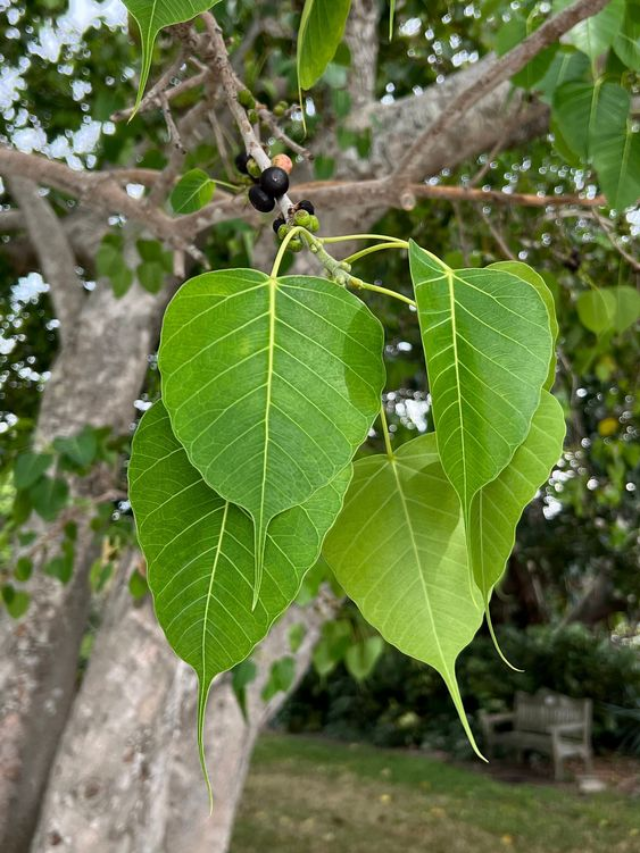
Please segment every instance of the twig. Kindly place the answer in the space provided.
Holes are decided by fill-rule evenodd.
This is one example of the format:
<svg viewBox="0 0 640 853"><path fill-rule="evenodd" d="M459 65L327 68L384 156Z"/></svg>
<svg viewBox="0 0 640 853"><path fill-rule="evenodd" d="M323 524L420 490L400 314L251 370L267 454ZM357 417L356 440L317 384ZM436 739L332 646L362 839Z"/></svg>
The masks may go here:
<svg viewBox="0 0 640 853"><path fill-rule="evenodd" d="M210 44L209 57L219 72L226 103L241 134L246 151L256 162L262 171L271 166L271 161L263 149L253 127L250 122L246 111L239 102L238 97L239 92L244 88L236 75L231 63L221 30L214 17L209 11L200 16L204 22ZM284 217L288 218L293 205L289 196L285 194L278 199L278 205Z"/></svg>
<svg viewBox="0 0 640 853"><path fill-rule="evenodd" d="M424 175L424 159L433 155L433 147L441 143L441 137L470 109L499 85L508 80L521 69L544 48L556 42L579 22L599 12L610 0L578 0L574 4L552 17L516 47L500 58L496 58L485 74L475 80L472 84L462 91L441 115L423 134L419 135L400 162L391 180L397 180L400 176L406 179L420 180Z"/></svg>
<svg viewBox="0 0 640 853"><path fill-rule="evenodd" d="M485 212L482 207L478 207L481 216L505 258L509 260L516 261L518 260L510 248L499 230L494 224L490 218Z"/></svg>
<svg viewBox="0 0 640 853"><path fill-rule="evenodd" d="M589 215L593 217L599 224L608 240L616 250L624 259L636 272L640 272L640 262L625 250L620 244L612 232L612 227L610 222L597 211L595 210L589 212Z"/></svg>

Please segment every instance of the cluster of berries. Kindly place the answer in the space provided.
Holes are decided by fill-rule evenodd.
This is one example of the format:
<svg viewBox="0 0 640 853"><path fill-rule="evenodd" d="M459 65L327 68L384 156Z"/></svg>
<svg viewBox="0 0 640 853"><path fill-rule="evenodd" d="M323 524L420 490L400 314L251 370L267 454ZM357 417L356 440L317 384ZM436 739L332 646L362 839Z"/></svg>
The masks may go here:
<svg viewBox="0 0 640 853"><path fill-rule="evenodd" d="M287 193L290 184L289 177L293 167L292 159L285 154L278 154L273 158L270 166L262 172L256 162L249 154L241 153L236 156L235 163L238 170L253 179L254 184L249 190L248 196L251 203L259 212L269 213L274 209L277 200ZM320 223L315 214L314 204L307 200L302 200L290 211L288 223L284 217L277 218L273 224L274 231L280 240L284 239L294 226L300 226L313 233L319 231ZM303 247L302 241L294 237L289 244L290 249L295 252L301 251Z"/></svg>
<svg viewBox="0 0 640 853"><path fill-rule="evenodd" d="M275 208L276 200L286 194L290 186L289 177L293 165L291 160L287 155L279 154L273 160L271 166L261 172L257 163L247 154L239 154L235 159L236 166L240 172L253 178L255 182L249 191L249 199L252 205L260 212L269 213Z"/></svg>
<svg viewBox="0 0 640 853"><path fill-rule="evenodd" d="M282 216L275 220L273 224L273 229L280 241L284 240L288 233L296 226L300 226L307 229L310 233L315 233L319 230L320 224L318 218L315 214L315 208L312 202L308 200L303 200L296 205L291 214L289 224ZM303 245L302 240L295 237L289 243L290 250L297 253L303 249Z"/></svg>

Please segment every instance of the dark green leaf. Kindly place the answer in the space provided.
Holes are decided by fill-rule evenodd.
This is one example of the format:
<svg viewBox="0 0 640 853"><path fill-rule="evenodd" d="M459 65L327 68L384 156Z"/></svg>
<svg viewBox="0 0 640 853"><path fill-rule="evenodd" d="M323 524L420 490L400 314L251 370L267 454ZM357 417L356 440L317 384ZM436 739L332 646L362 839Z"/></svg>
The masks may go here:
<svg viewBox="0 0 640 853"><path fill-rule="evenodd" d="M328 64L333 58L342 39L352 0L306 0L299 31L297 57L299 84L304 89L309 89L317 82L324 72Z"/></svg>
<svg viewBox="0 0 640 853"><path fill-rule="evenodd" d="M17 489L21 490L30 488L48 469L53 461L53 456L49 454L45 454L29 452L25 452L16 458L14 469L14 483Z"/></svg>

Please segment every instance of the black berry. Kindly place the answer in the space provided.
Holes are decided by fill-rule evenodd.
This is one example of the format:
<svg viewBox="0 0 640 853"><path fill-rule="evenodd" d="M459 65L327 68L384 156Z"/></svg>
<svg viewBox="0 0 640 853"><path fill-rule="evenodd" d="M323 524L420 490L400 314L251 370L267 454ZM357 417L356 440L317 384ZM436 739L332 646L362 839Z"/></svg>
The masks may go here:
<svg viewBox="0 0 640 853"><path fill-rule="evenodd" d="M251 203L258 211L266 213L271 212L275 206L275 201L273 197L266 192L259 186L255 185L249 189L249 199Z"/></svg>
<svg viewBox="0 0 640 853"><path fill-rule="evenodd" d="M285 170L277 166L269 166L262 174L260 178L260 187L273 198L278 198L285 194L289 188L289 177Z"/></svg>
<svg viewBox="0 0 640 853"><path fill-rule="evenodd" d="M248 170L247 165L249 160L251 159L249 154L245 153L239 153L235 158L235 163L236 167L240 173L244 174L248 174Z"/></svg>
<svg viewBox="0 0 640 853"><path fill-rule="evenodd" d="M277 235L281 226L286 224L286 220L282 217L277 218L273 223L273 229L276 234Z"/></svg>
<svg viewBox="0 0 640 853"><path fill-rule="evenodd" d="M297 204L298 209L306 211L311 215L315 215L315 206L311 201L307 200L302 200Z"/></svg>

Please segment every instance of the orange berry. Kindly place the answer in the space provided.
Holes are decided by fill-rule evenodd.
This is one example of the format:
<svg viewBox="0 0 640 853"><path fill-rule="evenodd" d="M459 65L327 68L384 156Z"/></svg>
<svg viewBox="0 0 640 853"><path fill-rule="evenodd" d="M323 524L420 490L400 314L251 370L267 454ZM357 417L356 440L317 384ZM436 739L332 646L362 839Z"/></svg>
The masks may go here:
<svg viewBox="0 0 640 853"><path fill-rule="evenodd" d="M272 165L280 168L284 170L287 174L291 174L293 167L293 163L291 159L288 155L284 154L277 154L272 160Z"/></svg>

